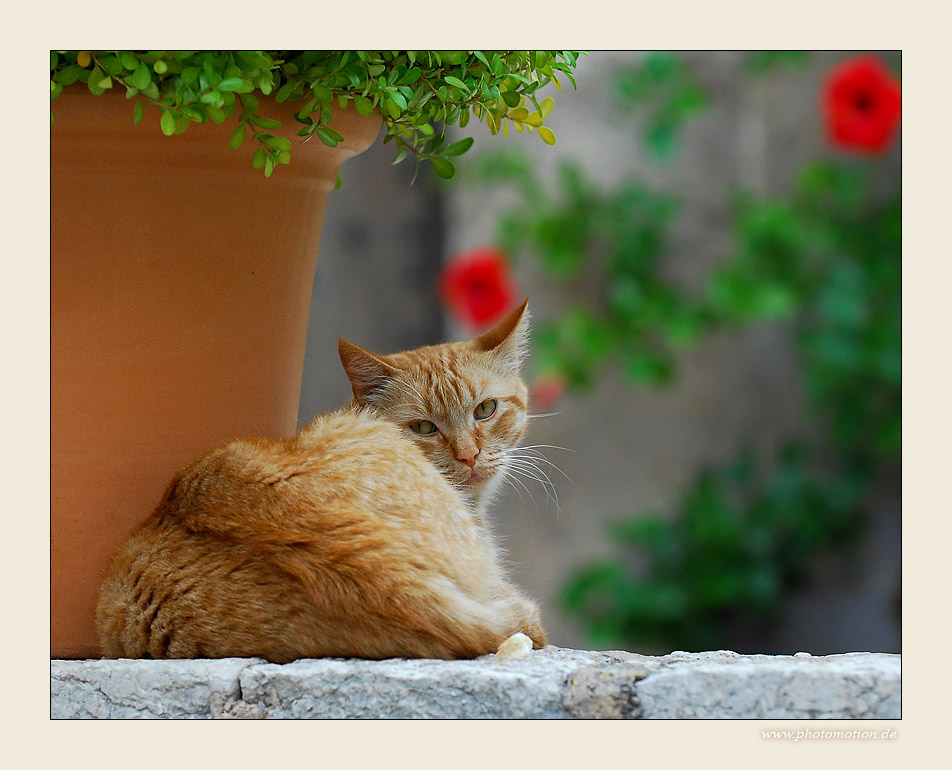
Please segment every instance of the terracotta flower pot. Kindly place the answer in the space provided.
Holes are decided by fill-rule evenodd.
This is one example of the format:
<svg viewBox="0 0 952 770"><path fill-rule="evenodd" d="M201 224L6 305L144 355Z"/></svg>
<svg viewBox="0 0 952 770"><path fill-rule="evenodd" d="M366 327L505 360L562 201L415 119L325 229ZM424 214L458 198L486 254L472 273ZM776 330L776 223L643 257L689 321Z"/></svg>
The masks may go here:
<svg viewBox="0 0 952 770"><path fill-rule="evenodd" d="M191 125L184 135L167 137L159 131L159 110L147 107L142 124L133 125L132 106L120 93L94 97L74 87L52 102L52 177L51 346L52 370L51 655L66 658L99 656L92 614L102 573L115 547L155 506L172 475L194 457L217 444L246 434L289 435L295 431L310 297L326 197L344 160L370 147L382 126L378 116L360 117L353 109L335 110L333 124L346 141L332 150L315 139L292 147L291 165L278 167L270 180L250 166L251 147L230 150L227 141L235 125ZM262 112L283 122L279 133L297 142L292 105L264 104Z"/></svg>

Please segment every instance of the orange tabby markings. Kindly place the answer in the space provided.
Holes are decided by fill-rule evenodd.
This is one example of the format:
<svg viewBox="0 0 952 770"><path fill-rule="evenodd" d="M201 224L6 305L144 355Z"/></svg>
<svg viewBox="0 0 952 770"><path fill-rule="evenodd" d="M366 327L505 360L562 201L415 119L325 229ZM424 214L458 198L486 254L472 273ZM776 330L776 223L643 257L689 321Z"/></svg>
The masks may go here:
<svg viewBox="0 0 952 770"><path fill-rule="evenodd" d="M507 580L483 514L506 472L506 453L525 435L527 391L519 373L528 335L527 302L478 339L382 356L340 340L340 357L353 387L354 401L337 411L320 416L290 440L256 438L234 441L199 458L172 480L160 505L117 551L101 589L96 621L106 657L170 658L259 656L277 662L319 656L468 658L496 652L507 639L522 631L538 649L547 643L538 608ZM435 428L424 435L410 428L423 420ZM488 399L496 400L494 412L479 406Z"/></svg>

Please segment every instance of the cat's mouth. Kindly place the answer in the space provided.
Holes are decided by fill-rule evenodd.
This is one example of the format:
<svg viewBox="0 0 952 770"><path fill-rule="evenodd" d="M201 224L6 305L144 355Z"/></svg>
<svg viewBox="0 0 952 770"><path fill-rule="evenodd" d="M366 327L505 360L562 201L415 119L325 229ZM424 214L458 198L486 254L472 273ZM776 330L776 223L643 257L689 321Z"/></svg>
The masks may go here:
<svg viewBox="0 0 952 770"><path fill-rule="evenodd" d="M470 486L479 486L488 481L491 475L491 472L483 470L471 470L468 477L464 483Z"/></svg>

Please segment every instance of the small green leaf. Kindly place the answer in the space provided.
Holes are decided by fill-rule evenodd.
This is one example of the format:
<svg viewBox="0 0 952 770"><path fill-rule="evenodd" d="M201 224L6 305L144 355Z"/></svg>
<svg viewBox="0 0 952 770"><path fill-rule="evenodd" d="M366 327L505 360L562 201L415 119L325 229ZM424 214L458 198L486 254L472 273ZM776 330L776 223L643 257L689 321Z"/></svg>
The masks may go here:
<svg viewBox="0 0 952 770"><path fill-rule="evenodd" d="M271 130L279 128L281 125L280 121L266 118L257 115L253 115L250 120L254 125L264 129Z"/></svg>
<svg viewBox="0 0 952 770"><path fill-rule="evenodd" d="M373 111L373 102L367 98L359 95L355 95L354 100L354 104L356 109L359 114L365 116L371 114Z"/></svg>
<svg viewBox="0 0 952 770"><path fill-rule="evenodd" d="M143 117L143 109L142 102L137 99L134 105L133 115L134 119L134 124L138 124L142 121Z"/></svg>
<svg viewBox="0 0 952 770"><path fill-rule="evenodd" d="M333 97L332 91L325 85L321 83L314 83L310 88L319 101L324 102L330 102Z"/></svg>
<svg viewBox="0 0 952 770"><path fill-rule="evenodd" d="M543 118L547 116L551 113L554 106L554 100L550 97L546 97L539 106L539 111Z"/></svg>
<svg viewBox="0 0 952 770"><path fill-rule="evenodd" d="M138 89L141 90L145 89L151 81L151 76L148 68L145 64L140 62L133 73L132 80L133 86Z"/></svg>
<svg viewBox="0 0 952 770"><path fill-rule="evenodd" d="M314 121L309 120L309 117L317 106L318 102L317 98L315 97L306 102L299 112L296 115L298 120L309 124Z"/></svg>
<svg viewBox="0 0 952 770"><path fill-rule="evenodd" d="M182 106L182 111L189 119L199 123L206 122L207 118L206 114L202 111L193 106Z"/></svg>
<svg viewBox="0 0 952 770"><path fill-rule="evenodd" d="M247 124L242 121L232 134L229 140L229 146L233 149L238 149L243 143L245 139L247 128Z"/></svg>
<svg viewBox="0 0 952 770"><path fill-rule="evenodd" d="M506 91L501 94L503 100L508 107L514 108L518 107L522 98L519 93L512 91Z"/></svg>
<svg viewBox="0 0 952 770"><path fill-rule="evenodd" d="M340 189L342 186L342 180L340 174L338 174L334 185L334 189Z"/></svg>
<svg viewBox="0 0 952 770"><path fill-rule="evenodd" d="M259 146L253 155L252 162L252 167L259 170L265 168L265 162L267 159L267 154L263 147Z"/></svg>
<svg viewBox="0 0 952 770"><path fill-rule="evenodd" d="M56 78L57 82L64 86L72 85L78 80L84 69L78 65L74 64L65 67L57 73Z"/></svg>
<svg viewBox="0 0 952 770"><path fill-rule="evenodd" d="M430 158L435 172L442 178L449 179L455 175L455 165L450 161L442 157Z"/></svg>
<svg viewBox="0 0 952 770"><path fill-rule="evenodd" d="M552 130L545 126L538 126L536 129L544 142L549 145L554 145L556 138Z"/></svg>
<svg viewBox="0 0 952 770"><path fill-rule="evenodd" d="M315 130L318 136L324 144L330 147L336 147L340 141L335 138L330 129L323 127L319 127Z"/></svg>
<svg viewBox="0 0 952 770"><path fill-rule="evenodd" d="M447 76L443 78L445 82L450 85L463 90L468 91L468 89L465 83L459 79L453 76Z"/></svg>
<svg viewBox="0 0 952 770"><path fill-rule="evenodd" d="M400 110L403 111L407 109L408 103L406 99L400 92L396 91L390 91L387 95L390 100L399 106Z"/></svg>
<svg viewBox="0 0 952 770"><path fill-rule="evenodd" d="M123 69L122 63L118 56L106 56L102 61L103 67L108 74L112 76L118 76Z"/></svg>
<svg viewBox="0 0 952 770"><path fill-rule="evenodd" d="M243 83L242 79L238 77L223 78L218 86L217 90L222 91L234 91L242 87Z"/></svg>
<svg viewBox="0 0 952 770"><path fill-rule="evenodd" d="M467 137L448 145L441 154L449 156L459 156L466 152L474 144L474 137Z"/></svg>
<svg viewBox="0 0 952 770"><path fill-rule="evenodd" d="M184 68L180 76L184 83L190 86L195 86L198 82L200 71L198 67L192 66Z"/></svg>
<svg viewBox="0 0 952 770"><path fill-rule="evenodd" d="M270 67L272 63L269 56L263 55L263 52L247 51L236 51L236 58L248 68L254 69Z"/></svg>
<svg viewBox="0 0 952 770"><path fill-rule="evenodd" d="M166 62L160 59L154 63L153 68L156 73L160 75L166 73L168 68Z"/></svg>
<svg viewBox="0 0 952 770"><path fill-rule="evenodd" d="M96 65L88 77L87 84L90 93L97 96L102 94L105 90L105 87L102 83L108 78L105 78L103 73Z"/></svg>
<svg viewBox="0 0 952 770"><path fill-rule="evenodd" d="M276 102L281 103L285 101L290 97L294 82L292 81L287 81L278 91L275 97Z"/></svg>
<svg viewBox="0 0 952 770"><path fill-rule="evenodd" d="M289 151L291 147L291 142L287 138L281 137L269 137L267 144L276 152Z"/></svg>
<svg viewBox="0 0 952 770"><path fill-rule="evenodd" d="M175 132L176 126L176 122L175 118L171 112L164 110L160 120L161 129L166 136L172 136Z"/></svg>
<svg viewBox="0 0 952 770"><path fill-rule="evenodd" d="M239 99L241 100L242 104L246 110L253 112L257 110L259 106L259 100L252 94L239 94Z"/></svg>
<svg viewBox="0 0 952 770"><path fill-rule="evenodd" d="M207 117L217 124L221 124L229 117L223 109L215 106L207 106L205 110Z"/></svg>

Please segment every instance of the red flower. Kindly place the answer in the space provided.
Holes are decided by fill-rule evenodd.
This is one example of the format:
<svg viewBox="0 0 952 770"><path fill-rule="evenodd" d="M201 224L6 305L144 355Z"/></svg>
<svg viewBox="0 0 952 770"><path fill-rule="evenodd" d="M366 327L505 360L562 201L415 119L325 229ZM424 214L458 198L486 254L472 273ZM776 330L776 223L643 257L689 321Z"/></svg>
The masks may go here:
<svg viewBox="0 0 952 770"><path fill-rule="evenodd" d="M476 329L489 326L514 307L519 296L509 271L506 255L494 247L477 247L459 254L444 268L439 280L439 290L443 300L456 318L466 326Z"/></svg>
<svg viewBox="0 0 952 770"><path fill-rule="evenodd" d="M899 121L901 110L901 92L899 83L876 56L853 57L841 63L828 73L822 100L829 140L834 144L844 149L874 154L883 152L890 144Z"/></svg>

